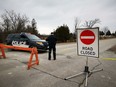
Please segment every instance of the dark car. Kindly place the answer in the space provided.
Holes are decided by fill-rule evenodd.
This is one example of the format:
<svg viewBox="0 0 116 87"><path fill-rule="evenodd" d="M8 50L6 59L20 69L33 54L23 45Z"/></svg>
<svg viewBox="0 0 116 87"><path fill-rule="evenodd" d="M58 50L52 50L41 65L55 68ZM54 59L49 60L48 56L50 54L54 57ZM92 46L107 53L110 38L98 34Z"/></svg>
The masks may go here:
<svg viewBox="0 0 116 87"><path fill-rule="evenodd" d="M6 39L6 44L9 45L16 46L25 47L29 47L29 48L33 47L37 47L38 51L46 51L48 48L48 43L44 40L40 39L40 38L33 34L27 33L18 33L14 34L9 34Z"/></svg>

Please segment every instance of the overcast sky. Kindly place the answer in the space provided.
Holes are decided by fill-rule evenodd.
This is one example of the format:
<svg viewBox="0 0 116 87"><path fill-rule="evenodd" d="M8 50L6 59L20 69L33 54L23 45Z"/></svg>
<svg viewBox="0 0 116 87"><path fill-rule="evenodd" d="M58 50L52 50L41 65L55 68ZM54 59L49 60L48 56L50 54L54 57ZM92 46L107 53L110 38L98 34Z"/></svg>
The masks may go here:
<svg viewBox="0 0 116 87"><path fill-rule="evenodd" d="M70 30L70 32L73 32L74 30L74 21L76 17L80 19L82 24L83 24L84 21L92 20L96 18L99 18L101 21L101 23L96 26L100 27L100 30L102 30L102 28L108 26L111 31L112 32L116 31L116 0L0 0L0 15L4 13L6 8L6 10L13 10L17 13L21 13L19 14L23 15L25 14L28 18L29 16L29 20L35 19L37 23L37 27L40 34L50 34L50 32L51 32L59 26L64 25L62 24L67 24Z"/></svg>

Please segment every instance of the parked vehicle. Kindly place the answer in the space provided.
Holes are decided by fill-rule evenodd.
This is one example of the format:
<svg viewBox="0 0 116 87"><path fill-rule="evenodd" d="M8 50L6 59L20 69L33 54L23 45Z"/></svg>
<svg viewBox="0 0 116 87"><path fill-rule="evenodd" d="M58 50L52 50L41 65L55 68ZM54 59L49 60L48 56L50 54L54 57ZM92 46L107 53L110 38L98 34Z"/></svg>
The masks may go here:
<svg viewBox="0 0 116 87"><path fill-rule="evenodd" d="M38 51L46 51L48 48L48 43L44 40L41 39L35 35L34 34L26 33L22 32L24 33L9 34L6 39L7 46L8 45L16 46L25 47L29 47L29 48L33 47L37 47Z"/></svg>

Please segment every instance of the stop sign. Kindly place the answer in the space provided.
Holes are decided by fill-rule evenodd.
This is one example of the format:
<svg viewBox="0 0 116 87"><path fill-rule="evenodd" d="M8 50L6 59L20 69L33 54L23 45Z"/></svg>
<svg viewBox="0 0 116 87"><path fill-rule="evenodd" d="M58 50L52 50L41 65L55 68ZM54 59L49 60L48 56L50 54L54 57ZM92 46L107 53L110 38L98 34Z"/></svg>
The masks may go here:
<svg viewBox="0 0 116 87"><path fill-rule="evenodd" d="M86 30L82 31L80 35L80 39L82 43L88 45L92 44L95 40L95 34L90 30Z"/></svg>

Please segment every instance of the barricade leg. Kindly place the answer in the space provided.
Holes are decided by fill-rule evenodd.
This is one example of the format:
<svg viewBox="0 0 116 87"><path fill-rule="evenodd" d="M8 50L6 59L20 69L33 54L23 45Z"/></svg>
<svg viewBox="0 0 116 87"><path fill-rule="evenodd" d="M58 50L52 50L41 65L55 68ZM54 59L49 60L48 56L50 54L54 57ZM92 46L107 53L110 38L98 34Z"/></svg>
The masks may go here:
<svg viewBox="0 0 116 87"><path fill-rule="evenodd" d="M36 64L39 65L39 59L37 49L35 47L35 54L36 60Z"/></svg>
<svg viewBox="0 0 116 87"><path fill-rule="evenodd" d="M31 62L32 64L32 59L34 54L33 53L32 51L28 64L28 68L29 70L32 65Z"/></svg>
<svg viewBox="0 0 116 87"><path fill-rule="evenodd" d="M0 55L1 56L4 58L6 58L5 51L4 53L4 48L2 47L0 47L2 55Z"/></svg>
<svg viewBox="0 0 116 87"><path fill-rule="evenodd" d="M32 48L31 56L30 57L28 65L28 69L30 69L31 66L37 64L38 65L39 64L38 53L36 48ZM33 63L32 64L33 55L35 55L36 59L37 60Z"/></svg>

